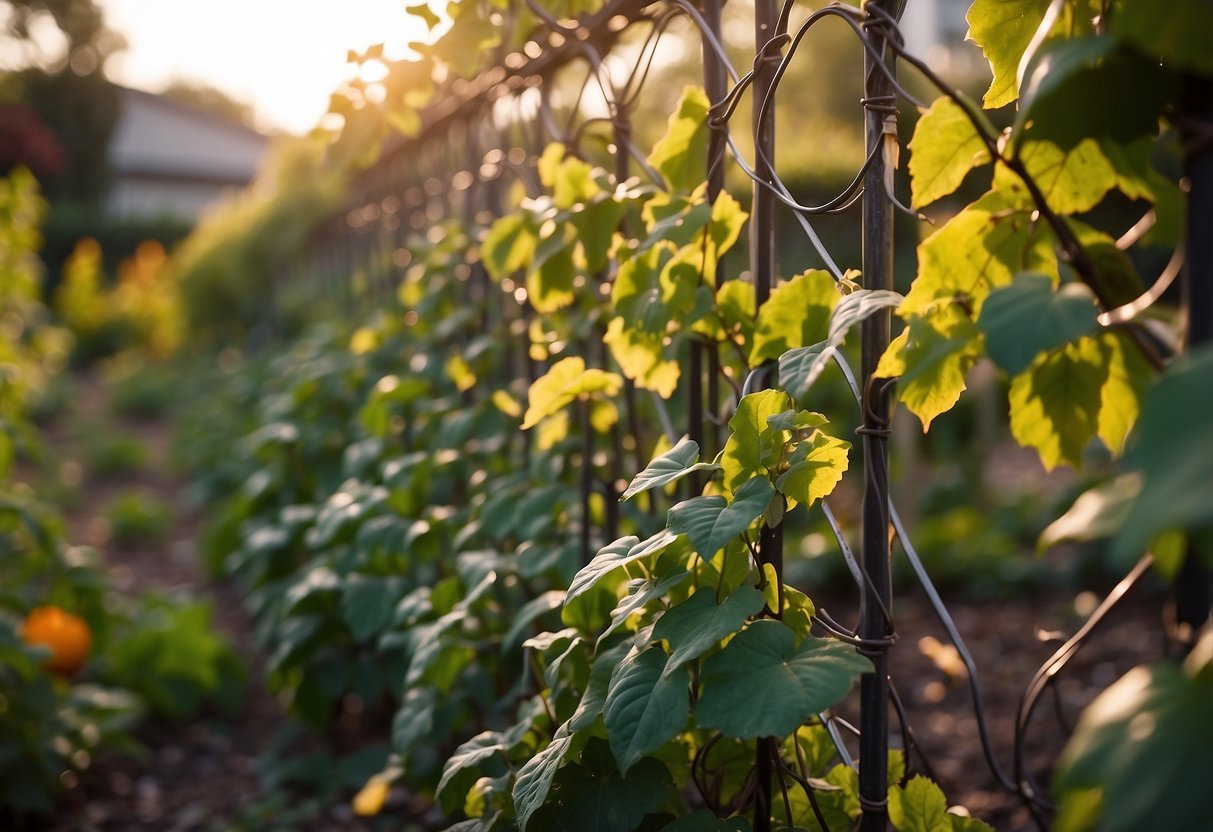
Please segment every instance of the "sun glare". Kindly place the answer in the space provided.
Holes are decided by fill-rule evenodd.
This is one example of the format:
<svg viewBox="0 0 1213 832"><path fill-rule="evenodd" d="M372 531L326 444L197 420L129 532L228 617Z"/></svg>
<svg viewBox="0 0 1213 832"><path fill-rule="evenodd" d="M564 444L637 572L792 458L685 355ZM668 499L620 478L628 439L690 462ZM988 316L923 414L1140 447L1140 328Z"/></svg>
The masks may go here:
<svg viewBox="0 0 1213 832"><path fill-rule="evenodd" d="M379 61L368 61L360 68L347 63L347 51L361 52L373 44L383 43L385 58L394 60L410 56L409 43L427 38L427 29L422 19L408 15L399 0L130 0L101 0L108 24L125 36L130 48L111 59L109 76L119 83L155 92L178 78L207 83L236 98L253 103L263 127L301 133L314 127L325 113L330 93L356 76L371 85L386 77L386 67Z"/></svg>

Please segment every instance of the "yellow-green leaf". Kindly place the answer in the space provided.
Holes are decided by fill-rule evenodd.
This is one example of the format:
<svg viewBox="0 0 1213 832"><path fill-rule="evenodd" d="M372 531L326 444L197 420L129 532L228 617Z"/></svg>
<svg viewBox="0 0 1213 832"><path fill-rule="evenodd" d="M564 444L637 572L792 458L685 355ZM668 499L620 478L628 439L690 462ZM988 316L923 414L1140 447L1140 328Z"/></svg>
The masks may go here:
<svg viewBox="0 0 1213 832"><path fill-rule="evenodd" d="M1052 237L1044 223L1033 221L1032 211L1012 205L1001 192L991 191L959 213L919 245L919 273L899 310L901 317L924 314L938 303L951 304L955 298L963 299L976 315L991 289L1009 284L1016 273L1032 271L1052 276L1057 274L1056 256L1052 247Z"/></svg>
<svg viewBox="0 0 1213 832"><path fill-rule="evenodd" d="M789 461L791 467L777 479L776 488L790 499L809 507L817 500L828 496L841 480L849 465L848 454L852 444L818 431L810 442L802 442Z"/></svg>
<svg viewBox="0 0 1213 832"><path fill-rule="evenodd" d="M663 175L670 191L688 193L706 180L707 149L709 130L707 119L710 102L705 92L700 88L688 86L684 91L677 107L669 118L666 134L656 143L647 159L648 163Z"/></svg>
<svg viewBox="0 0 1213 832"><path fill-rule="evenodd" d="M989 109L998 108L1015 100L1018 96L1017 81L1017 70L1023 54L1040 24L1051 0L974 0L967 14L969 28L966 39L976 43L982 50L991 68L993 79L983 99L983 106Z"/></svg>
<svg viewBox="0 0 1213 832"><path fill-rule="evenodd" d="M1080 213L1095 207L1111 189L1118 186L1122 178L1095 138L1086 138L1071 147L1063 148L1048 140L1032 140L1030 136L1018 147L1017 153L1027 172L1035 181L1049 206L1055 213L1066 214ZM1030 210L1036 207L1021 179L1001 165L995 176L994 184L996 189L1008 195L1015 206Z"/></svg>
<svg viewBox="0 0 1213 832"><path fill-rule="evenodd" d="M757 366L765 360L775 360L789 350L827 340L830 317L841 296L837 284L828 272L821 270L809 270L778 286L759 310L754 338L749 357L751 366Z"/></svg>
<svg viewBox="0 0 1213 832"><path fill-rule="evenodd" d="M481 244L480 257L491 277L498 282L517 271L529 267L533 259L538 238L538 229L531 215L523 210L503 216L494 222Z"/></svg>
<svg viewBox="0 0 1213 832"><path fill-rule="evenodd" d="M633 380L639 388L655 391L662 399L669 399L676 390L681 371L678 362L664 357L666 335L652 334L633 328L626 327L623 319L617 317L612 320L603 339L610 349L613 356L626 377Z"/></svg>
<svg viewBox="0 0 1213 832"><path fill-rule="evenodd" d="M609 397L617 394L622 387L622 379L616 374L593 368L587 369L582 357L572 356L555 363L545 375L536 380L531 386L528 395L528 407L522 427L527 430L543 419L561 410L575 399L594 393L601 393Z"/></svg>
<svg viewBox="0 0 1213 832"><path fill-rule="evenodd" d="M952 408L966 388L965 380L969 371L981 354L981 334L976 324L958 306L943 307L929 317L912 318L907 327L889 346L878 365L877 376L884 378L898 378L897 398L921 420L926 432L934 418Z"/></svg>
<svg viewBox="0 0 1213 832"><path fill-rule="evenodd" d="M1030 369L1013 378L1010 393L1010 429L1016 441L1037 451L1045 468L1049 470L1064 462L1078 468L1085 448L1098 432L1103 388L1108 378L1108 358L1100 339L1085 337L1060 349L1039 356Z"/></svg>
<svg viewBox="0 0 1213 832"><path fill-rule="evenodd" d="M961 107L946 96L940 96L918 121L909 146L911 153L908 167L911 179L912 207L919 208L951 193L961 184L969 171L990 161L988 148Z"/></svg>
<svg viewBox="0 0 1213 832"><path fill-rule="evenodd" d="M768 419L792 408L792 399L783 391L768 389L743 397L729 423L730 434L721 457L726 493L731 493L754 476L767 474L769 467L777 463L788 431L771 427Z"/></svg>
<svg viewBox="0 0 1213 832"><path fill-rule="evenodd" d="M1154 376L1154 371L1136 345L1122 332L1106 332L1100 337L1107 360L1107 378L1101 390L1100 412L1097 433L1107 448L1116 456L1122 453L1129 434L1136 423L1140 410L1140 402Z"/></svg>

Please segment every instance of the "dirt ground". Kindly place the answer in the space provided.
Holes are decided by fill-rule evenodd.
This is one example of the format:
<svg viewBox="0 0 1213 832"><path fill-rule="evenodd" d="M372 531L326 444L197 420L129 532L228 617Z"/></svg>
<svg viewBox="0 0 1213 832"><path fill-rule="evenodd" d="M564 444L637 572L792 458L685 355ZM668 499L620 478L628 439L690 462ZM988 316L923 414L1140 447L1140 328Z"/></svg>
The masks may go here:
<svg viewBox="0 0 1213 832"><path fill-rule="evenodd" d="M287 721L281 705L262 683L260 658L252 647L251 626L234 587L209 579L201 570L193 546L200 519L185 507L184 484L167 463L171 429L163 422L122 420L113 426L137 438L148 448L148 464L137 474L107 479L84 473L83 498L68 513L72 540L97 546L117 592L185 592L212 600L216 623L247 663L249 678L243 710L232 717L209 713L185 724L151 722L140 733L148 755L141 761L111 753L101 755L71 788L48 829L57 832L96 830L196 830L261 829L366 830L344 803L307 820L279 826L257 765ZM898 593L893 611L900 640L890 654L891 675L929 769L951 799L1001 830L1033 829L1031 817L1015 796L1000 788L983 756L967 675L921 591ZM998 602L949 597L948 606L976 661L991 740L999 765L1010 772L1015 714L1025 687L1038 666L1080 625L1095 598L1057 590ZM1057 684L1058 695L1043 698L1025 744L1028 768L1039 781L1048 784L1048 761L1054 759L1081 708L1132 665L1161 653L1161 597L1157 590L1142 586L1112 612L1098 634L1070 665ZM101 511L117 494L134 486L148 489L175 507L171 537L162 545L115 546L109 539ZM53 425L48 442L60 458L70 459L79 451L81 414L107 414L104 387L85 378L78 384L76 431ZM854 610L854 599L839 598L830 611ZM919 756L912 765L923 771Z"/></svg>

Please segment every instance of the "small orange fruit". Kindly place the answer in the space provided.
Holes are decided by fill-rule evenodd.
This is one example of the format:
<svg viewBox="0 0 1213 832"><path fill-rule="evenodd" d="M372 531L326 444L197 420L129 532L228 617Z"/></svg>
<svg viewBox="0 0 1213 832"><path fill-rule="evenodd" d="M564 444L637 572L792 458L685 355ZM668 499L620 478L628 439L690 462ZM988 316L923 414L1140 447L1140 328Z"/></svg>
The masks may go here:
<svg viewBox="0 0 1213 832"><path fill-rule="evenodd" d="M22 637L27 644L49 647L51 655L44 665L48 670L66 675L72 674L83 665L91 648L92 636L87 623L81 618L53 605L35 607L25 619Z"/></svg>

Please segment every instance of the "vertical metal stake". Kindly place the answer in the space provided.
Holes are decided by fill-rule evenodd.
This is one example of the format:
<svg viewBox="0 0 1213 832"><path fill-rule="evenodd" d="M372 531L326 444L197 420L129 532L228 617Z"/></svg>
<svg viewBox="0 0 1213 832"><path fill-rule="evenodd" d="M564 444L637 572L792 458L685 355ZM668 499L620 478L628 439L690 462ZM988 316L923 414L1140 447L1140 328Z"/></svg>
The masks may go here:
<svg viewBox="0 0 1213 832"><path fill-rule="evenodd" d="M876 367L890 340L891 316L887 309L866 319L862 326L863 427L862 432L864 467L862 565L868 583L862 587L860 637L866 639L883 639L890 625L886 617L891 607L891 588L889 572L889 532L887 450L888 402L881 385L872 383ZM884 188L888 165L881 148L886 140L886 124L896 124L892 86L872 55L865 51L865 136L868 153L876 150L874 163L865 177L862 207L862 247L863 285L869 289L893 289L893 210ZM860 832L884 832L887 828L887 768L889 720L889 691L887 657L882 649L869 652L875 671L861 677L859 791L862 814ZM885 42L874 26L866 29L878 56L885 57ZM868 0L894 13L895 5L887 0Z"/></svg>
<svg viewBox="0 0 1213 832"><path fill-rule="evenodd" d="M778 54L767 55L763 49L775 35L778 22L778 8L776 0L755 0L755 47L763 59L756 61L753 88L753 128L756 153L755 171L759 179L768 184L773 184L774 173L771 168L775 158L775 108L769 108L763 118L761 106L773 84ZM750 231L750 265L755 288L756 308L760 308L769 298L776 272L776 201L772 190L756 182L754 187ZM757 755L754 832L768 832L771 828L772 746L775 741L770 738L758 738ZM759 543L761 564L773 566L778 587L782 580L782 528L771 529L763 524Z"/></svg>

